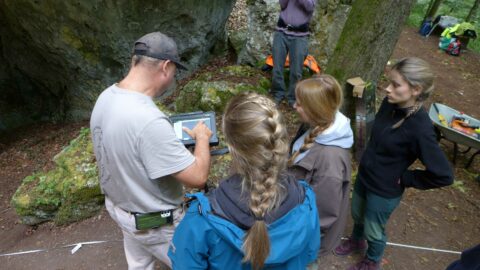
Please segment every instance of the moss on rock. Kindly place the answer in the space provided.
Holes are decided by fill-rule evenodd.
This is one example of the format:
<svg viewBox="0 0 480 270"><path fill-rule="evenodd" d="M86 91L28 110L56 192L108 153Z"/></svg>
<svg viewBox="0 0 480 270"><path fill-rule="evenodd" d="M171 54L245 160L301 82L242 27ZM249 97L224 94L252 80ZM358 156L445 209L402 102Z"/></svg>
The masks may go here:
<svg viewBox="0 0 480 270"><path fill-rule="evenodd" d="M66 224L86 218L94 215L102 208L104 200L104 196L101 192L98 175L97 165L95 159L89 128L82 128L78 137L71 141L69 145L56 155L53 159L56 165L55 169L45 172L37 172L23 179L22 183L15 193L11 200L12 204L20 218L22 223L29 225L37 224L45 221L52 220L58 225ZM158 108L168 116L174 113L168 109L159 101L154 101Z"/></svg>
<svg viewBox="0 0 480 270"><path fill-rule="evenodd" d="M226 155L219 156L215 158L213 158L212 163L212 165L210 169L208 183L206 184L210 187L217 187L220 181L228 177L231 172L231 166L232 158L230 154L224 154Z"/></svg>
<svg viewBox="0 0 480 270"><path fill-rule="evenodd" d="M65 224L95 214L101 207L103 200L103 196L100 191L97 168L93 153L93 146L90 137L90 133L89 129L85 128L80 131L80 135L58 154L53 158L57 166L53 170L46 172L39 172L25 178L20 186L17 190L12 199L12 203L17 213L21 218L22 223L30 225L53 219L58 224Z"/></svg>
<svg viewBox="0 0 480 270"><path fill-rule="evenodd" d="M82 128L78 137L71 141L69 145L53 158L56 165L55 169L45 172L38 172L24 178L20 186L15 193L11 201L23 224L32 225L47 221L52 220L58 225L66 224L84 219L94 215L102 208L104 200L100 187L97 168L89 128ZM230 155L224 155L213 159L209 180L209 186L217 186L219 180L224 178L228 175L231 161ZM250 90L250 86L241 84L228 90L232 92ZM244 69L231 68L223 71L230 76L235 76ZM168 116L174 113L157 101L157 106ZM224 100L228 95L210 93ZM220 139L224 137L219 130ZM228 83L223 83L226 90ZM250 72L251 76L256 75ZM222 143L221 147L226 147ZM209 91L218 91L214 89Z"/></svg>
<svg viewBox="0 0 480 270"><path fill-rule="evenodd" d="M270 80L263 76L261 72L254 68L247 66L234 65L225 67L215 71L202 74L196 79L189 82L182 88L175 104L177 112L208 111L214 111L218 113L222 113L230 98L241 92L248 91L253 91L263 94L267 94L270 87Z"/></svg>

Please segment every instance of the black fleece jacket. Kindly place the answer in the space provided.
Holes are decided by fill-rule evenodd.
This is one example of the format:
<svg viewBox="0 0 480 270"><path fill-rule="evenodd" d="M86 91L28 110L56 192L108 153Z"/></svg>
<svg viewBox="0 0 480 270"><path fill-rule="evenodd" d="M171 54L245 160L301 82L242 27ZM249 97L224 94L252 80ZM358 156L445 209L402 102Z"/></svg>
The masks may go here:
<svg viewBox="0 0 480 270"><path fill-rule="evenodd" d="M405 116L406 110L389 103L385 97L376 116L369 142L360 162L357 180L361 181L370 191L382 197L391 198L401 196L405 187L412 187L420 189L430 189L449 185L453 183L453 174L452 169L445 155L438 145L432 122L423 106L419 111L408 118L400 127L395 129L391 127ZM426 170L408 170L408 168L417 158L424 164Z"/></svg>

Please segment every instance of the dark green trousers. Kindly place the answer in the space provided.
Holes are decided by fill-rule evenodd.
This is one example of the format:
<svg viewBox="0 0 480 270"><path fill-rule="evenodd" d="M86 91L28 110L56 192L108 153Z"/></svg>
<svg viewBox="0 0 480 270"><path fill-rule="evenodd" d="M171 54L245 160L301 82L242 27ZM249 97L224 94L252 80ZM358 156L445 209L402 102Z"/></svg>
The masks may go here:
<svg viewBox="0 0 480 270"><path fill-rule="evenodd" d="M354 225L352 236L354 240L366 239L368 243L367 258L378 263L380 261L383 255L387 240L385 229L386 224L390 216L400 202L402 196L394 198L385 198L368 191L358 178L353 189L352 204L351 208Z"/></svg>

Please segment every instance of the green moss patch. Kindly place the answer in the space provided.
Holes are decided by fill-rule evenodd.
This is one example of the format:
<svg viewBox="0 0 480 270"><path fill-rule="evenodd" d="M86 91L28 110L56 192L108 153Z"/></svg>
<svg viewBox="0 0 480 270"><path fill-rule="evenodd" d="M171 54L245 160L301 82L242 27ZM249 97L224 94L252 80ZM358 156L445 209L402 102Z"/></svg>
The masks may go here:
<svg viewBox="0 0 480 270"><path fill-rule="evenodd" d="M248 91L253 91L263 94L267 94L270 87L270 80L265 77L260 71L252 67L235 65L222 68L214 72L208 72L201 74L198 78L187 83L180 91L175 103L177 112L208 111L215 111L220 114L224 109L230 98L241 92Z"/></svg>
<svg viewBox="0 0 480 270"><path fill-rule="evenodd" d="M65 224L96 214L103 203L103 196L100 191L97 168L93 152L93 146L90 137L90 130L85 128L80 131L80 135L75 139L53 159L57 165L53 170L46 172L39 172L27 177L23 180L21 185L17 190L12 199L12 203L23 224L33 225L48 220L53 220L58 224Z"/></svg>

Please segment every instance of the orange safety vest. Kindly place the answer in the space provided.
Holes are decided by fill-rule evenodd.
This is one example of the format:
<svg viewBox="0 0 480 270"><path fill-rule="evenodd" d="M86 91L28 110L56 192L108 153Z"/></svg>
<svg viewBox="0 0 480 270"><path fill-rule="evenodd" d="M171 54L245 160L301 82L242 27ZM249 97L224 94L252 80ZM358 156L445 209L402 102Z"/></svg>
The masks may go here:
<svg viewBox="0 0 480 270"><path fill-rule="evenodd" d="M315 73L320 73L321 71L321 69L316 60L312 55L307 55L307 56L304 61L304 66L308 68ZM266 64L272 67L273 67L273 57L272 55L268 55L265 61ZM289 56L288 54L286 58L285 65L284 65L287 69L289 66Z"/></svg>

